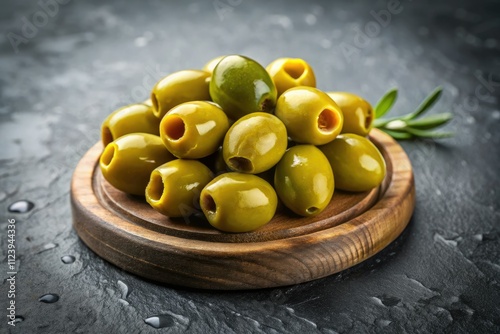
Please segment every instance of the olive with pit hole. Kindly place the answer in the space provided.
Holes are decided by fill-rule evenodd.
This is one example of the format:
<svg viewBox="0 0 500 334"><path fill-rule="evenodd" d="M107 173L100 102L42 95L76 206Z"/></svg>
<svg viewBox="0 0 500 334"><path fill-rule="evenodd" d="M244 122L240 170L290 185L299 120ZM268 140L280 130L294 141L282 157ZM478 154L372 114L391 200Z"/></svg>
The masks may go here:
<svg viewBox="0 0 500 334"><path fill-rule="evenodd" d="M210 73L199 70L183 70L171 74L158 81L153 88L151 94L151 99L155 116L161 119L169 110L178 105L185 102L200 100L200 101L211 100L209 90Z"/></svg>
<svg viewBox="0 0 500 334"><path fill-rule="evenodd" d="M318 148L325 154L329 161L335 176L335 182L338 189L355 192L367 191L380 185L385 177L386 171L386 166L385 161L382 155L375 145L367 138L354 134L341 134L336 139L329 143Z"/></svg>
<svg viewBox="0 0 500 334"><path fill-rule="evenodd" d="M227 232L246 232L254 230L268 223L273 217L276 211L277 205L277 196L275 191L269 183L255 175L241 173L229 172L221 175L215 178L205 186L201 193L200 200L200 205L206 217L211 225L220 230Z"/></svg>
<svg viewBox="0 0 500 334"><path fill-rule="evenodd" d="M101 155L99 162L102 174L109 183L116 188L124 192L131 194L144 196L146 187L149 181L151 172L157 167L175 158L165 147L160 137L155 135L144 133L132 133L121 137L108 144Z"/></svg>
<svg viewBox="0 0 500 334"><path fill-rule="evenodd" d="M335 101L342 111L344 118L343 127L341 133L353 133L362 136L367 136L371 129L374 118L374 114L372 106L366 100L359 96L348 92L328 92L327 94Z"/></svg>
<svg viewBox="0 0 500 334"><path fill-rule="evenodd" d="M126 134L139 132L140 133L148 133L156 135L159 135L159 128L160 120L156 117L154 115L151 107L144 104L131 104L115 111L108 116L101 125L101 137L104 147L114 140Z"/></svg>
<svg viewBox="0 0 500 334"><path fill-rule="evenodd" d="M220 105L229 118L236 120L245 115L255 112L272 112L276 103L277 93L275 85L266 70L257 62L249 58L238 55L231 55L222 58L213 71L209 86L211 99Z"/></svg>
<svg viewBox="0 0 500 334"><path fill-rule="evenodd" d="M245 173L256 174L263 172L273 167L282 157L287 147L288 141L286 128L279 118L271 114L259 112L246 115L238 120L230 127L225 136L222 148L224 161L231 170Z"/></svg>
<svg viewBox="0 0 500 334"><path fill-rule="evenodd" d="M147 202L157 211L169 217L189 217L198 207L201 190L212 180L213 175L209 168L199 161L193 160L177 159L166 163L158 167L152 171L145 193Z"/></svg>
<svg viewBox="0 0 500 334"><path fill-rule="evenodd" d="M325 93L313 87L295 87L286 91L279 97L275 111L275 115L285 124L288 134L292 140L298 143L318 145L326 144L334 139L341 131L343 124L343 115L341 110L335 102Z"/></svg>
<svg viewBox="0 0 500 334"><path fill-rule="evenodd" d="M303 86L316 87L316 82L315 75L310 65L305 60L298 58L279 58L270 63L266 68L267 71L270 75L277 89L278 95L279 96L287 90L294 87Z"/></svg>
<svg viewBox="0 0 500 334"><path fill-rule="evenodd" d="M288 149L276 167L274 178L274 185L278 195L284 205L297 214L303 216L315 216L325 209L333 196L335 183L334 178L334 174L328 160L322 152L315 145L298 145Z"/></svg>
<svg viewBox="0 0 500 334"><path fill-rule="evenodd" d="M225 113L218 107L212 103L201 101L194 101L181 104L171 109L162 119L160 125L160 135L167 149L174 155L179 158L197 159L205 157L215 152L220 146L229 127L229 122Z"/></svg>

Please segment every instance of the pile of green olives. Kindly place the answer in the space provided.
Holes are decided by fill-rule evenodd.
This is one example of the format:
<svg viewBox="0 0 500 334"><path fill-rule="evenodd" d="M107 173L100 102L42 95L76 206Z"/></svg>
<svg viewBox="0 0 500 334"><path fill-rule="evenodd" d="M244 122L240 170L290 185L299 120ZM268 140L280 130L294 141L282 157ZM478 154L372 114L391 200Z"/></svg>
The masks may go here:
<svg viewBox="0 0 500 334"><path fill-rule="evenodd" d="M148 100L120 108L109 115L101 125L101 137L104 148L99 162L102 175L113 187L132 195L143 196L153 209L169 217L186 217L201 211L212 226L224 232L247 232L257 229L272 220L280 203L292 214L308 217L318 215L330 204L335 190L354 192L367 191L380 185L386 174L385 162L380 152L367 136L372 128L374 113L370 104L360 96L345 92L326 92L316 88L316 79L312 68L304 59L278 58L265 67L254 60L240 55L228 55L212 59L200 70L182 70L164 77L155 84Z"/></svg>

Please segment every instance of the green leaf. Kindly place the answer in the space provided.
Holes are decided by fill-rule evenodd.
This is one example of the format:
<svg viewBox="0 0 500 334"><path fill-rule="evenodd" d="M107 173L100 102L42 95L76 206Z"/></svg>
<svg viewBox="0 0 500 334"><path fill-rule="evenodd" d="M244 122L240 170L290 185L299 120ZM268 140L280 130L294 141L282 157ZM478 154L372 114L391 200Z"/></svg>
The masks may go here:
<svg viewBox="0 0 500 334"><path fill-rule="evenodd" d="M379 118L386 114L392 107L395 102L397 98L398 93L398 89L396 88L392 88L392 89L385 93L383 97L378 101L375 107L375 114L376 118Z"/></svg>
<svg viewBox="0 0 500 334"><path fill-rule="evenodd" d="M385 132L392 137L399 140L403 140L412 139L413 137L413 135L409 133L405 132L395 131L382 128L381 130Z"/></svg>
<svg viewBox="0 0 500 334"><path fill-rule="evenodd" d="M423 130L407 127L405 130L409 133L417 137L422 138L446 138L451 137L455 134L451 132L438 132L427 130Z"/></svg>
<svg viewBox="0 0 500 334"><path fill-rule="evenodd" d="M442 88L441 87L437 87L419 106L415 111L405 116L404 117L405 120L409 120L413 119L417 117L421 114L427 111L439 98L442 92Z"/></svg>
<svg viewBox="0 0 500 334"><path fill-rule="evenodd" d="M413 120L409 120L406 122L409 127L420 129L431 129L445 124L453 118L453 115L450 113L444 113L440 114L437 114Z"/></svg>

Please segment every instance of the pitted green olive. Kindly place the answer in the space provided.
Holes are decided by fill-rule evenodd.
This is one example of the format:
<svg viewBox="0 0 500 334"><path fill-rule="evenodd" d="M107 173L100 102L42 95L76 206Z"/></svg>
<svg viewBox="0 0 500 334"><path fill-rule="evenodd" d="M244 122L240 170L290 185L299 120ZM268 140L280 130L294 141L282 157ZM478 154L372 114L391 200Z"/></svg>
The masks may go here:
<svg viewBox="0 0 500 334"><path fill-rule="evenodd" d="M343 116L341 110L333 100L325 93L315 88L309 87L296 87L286 91L279 97L275 111L275 115L282 120L286 127L288 134L293 141L300 143L318 145L326 144L334 139L341 131L343 124Z"/></svg>
<svg viewBox="0 0 500 334"><path fill-rule="evenodd" d="M160 120L153 115L152 108L144 104L131 104L115 111L108 116L101 125L101 137L104 147L114 140L126 134L139 132L140 133L148 133L156 135L159 135L159 128Z"/></svg>
<svg viewBox="0 0 500 334"><path fill-rule="evenodd" d="M304 86L316 87L316 82L315 75L310 65L302 59L298 58L279 58L270 63L266 68L272 79L277 89L278 95L279 96L292 87Z"/></svg>
<svg viewBox="0 0 500 334"><path fill-rule="evenodd" d="M228 232L246 232L254 230L268 223L273 217L275 213L277 205L277 196L275 191L269 183L255 175L231 172L220 175L205 186L201 193L200 200L200 205L206 217L211 225L220 230Z"/></svg>
<svg viewBox="0 0 500 334"><path fill-rule="evenodd" d="M334 175L327 159L323 153L316 147L312 145L297 145L287 150L283 157L277 165L274 178L274 185L278 195L284 205L297 214L304 216L313 216L318 214L326 208L332 198L334 191Z"/></svg>
<svg viewBox="0 0 500 334"><path fill-rule="evenodd" d="M385 160L375 145L367 138L354 134L343 134L338 136L335 140L325 145L319 147L330 162L335 178L336 188L343 190L357 192L369 190L380 185L384 178L386 173L386 169Z"/></svg>
<svg viewBox="0 0 500 334"><path fill-rule="evenodd" d="M167 149L174 155L179 158L197 159L205 157L215 152L220 146L229 127L229 122L227 116L222 110L212 103L201 101L194 101L181 104L171 109L163 118L160 124L160 135Z"/></svg>
<svg viewBox="0 0 500 334"><path fill-rule="evenodd" d="M190 215L198 206L201 189L212 180L213 175L209 168L200 162L193 160L177 159L166 163L158 167L152 171L145 193L147 202L157 211L169 217L180 217Z"/></svg>
<svg viewBox="0 0 500 334"><path fill-rule="evenodd" d="M288 142L286 129L282 122L275 116L271 114L259 112L246 115L234 123L226 133L223 144L223 156L226 163L232 170L245 173L257 174L265 171L271 168L280 160L286 149Z"/></svg>
<svg viewBox="0 0 500 334"><path fill-rule="evenodd" d="M213 101L220 105L221 107L231 119L235 120L245 115L256 112L272 112L275 106L277 95L276 88L268 73L259 63L247 57L236 55L232 55L222 58L213 71L210 83L210 95Z"/></svg>
<svg viewBox="0 0 500 334"><path fill-rule="evenodd" d="M106 146L100 158L100 168L104 177L111 185L120 190L130 194L139 195L144 196L151 172L157 167L175 158L164 146L159 136L143 133L133 133L122 136Z"/></svg>
<svg viewBox="0 0 500 334"><path fill-rule="evenodd" d="M327 94L335 101L342 111L344 118L343 127L341 133L353 133L362 136L367 136L371 129L374 118L374 114L372 106L365 100L359 96L348 92L328 92Z"/></svg>
<svg viewBox="0 0 500 334"><path fill-rule="evenodd" d="M178 105L185 102L200 100L200 101L211 100L209 92L209 87L210 73L199 70L183 70L171 74L158 81L152 90L151 97L154 115L160 119L169 111L169 110Z"/></svg>

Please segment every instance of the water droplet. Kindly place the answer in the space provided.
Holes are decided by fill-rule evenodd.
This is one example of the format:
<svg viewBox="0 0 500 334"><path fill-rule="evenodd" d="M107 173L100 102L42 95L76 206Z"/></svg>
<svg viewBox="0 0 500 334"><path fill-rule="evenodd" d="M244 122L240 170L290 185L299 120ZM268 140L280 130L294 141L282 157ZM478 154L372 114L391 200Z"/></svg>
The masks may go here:
<svg viewBox="0 0 500 334"><path fill-rule="evenodd" d="M119 301L119 302L125 306L128 306L129 304L129 302L125 300L120 298Z"/></svg>
<svg viewBox="0 0 500 334"><path fill-rule="evenodd" d="M174 325L174 321L170 315L157 315L148 318L144 320L145 323L155 328L161 328L170 327Z"/></svg>
<svg viewBox="0 0 500 334"><path fill-rule="evenodd" d="M125 283L119 280L117 282L122 294L121 298L124 299L126 299L130 293L129 288Z"/></svg>
<svg viewBox="0 0 500 334"><path fill-rule="evenodd" d="M307 24L312 26L312 25L316 24L317 20L316 16L313 14L308 14L305 16L305 20Z"/></svg>
<svg viewBox="0 0 500 334"><path fill-rule="evenodd" d="M59 296L56 294L45 294L39 298L39 301L45 303L54 303L58 301L59 300Z"/></svg>
<svg viewBox="0 0 500 334"><path fill-rule="evenodd" d="M8 208L8 211L14 213L26 213L33 209L35 205L31 202L26 200L21 200L11 204Z"/></svg>
<svg viewBox="0 0 500 334"><path fill-rule="evenodd" d="M492 116L493 119L500 119L500 111L494 110L496 111L493 111L491 116Z"/></svg>
<svg viewBox="0 0 500 334"><path fill-rule="evenodd" d="M483 235L481 234L477 234L473 236L474 239L481 242L483 239Z"/></svg>
<svg viewBox="0 0 500 334"><path fill-rule="evenodd" d="M66 255L62 257L61 256L61 261L66 264L70 264L74 262L75 262L75 257L71 255Z"/></svg>
<svg viewBox="0 0 500 334"><path fill-rule="evenodd" d="M23 316L17 315L16 314L14 322L17 323L21 322L25 320Z"/></svg>

